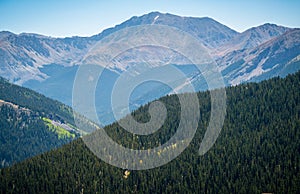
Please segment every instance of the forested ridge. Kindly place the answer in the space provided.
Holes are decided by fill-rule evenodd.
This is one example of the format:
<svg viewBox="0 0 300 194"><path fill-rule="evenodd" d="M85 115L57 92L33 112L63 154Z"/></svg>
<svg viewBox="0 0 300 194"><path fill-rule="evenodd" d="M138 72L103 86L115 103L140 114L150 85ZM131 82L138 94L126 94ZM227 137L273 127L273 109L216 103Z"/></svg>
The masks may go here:
<svg viewBox="0 0 300 194"><path fill-rule="evenodd" d="M100 160L87 148L82 139L78 139L60 148L30 159L7 168L0 170L0 183L1 193L261 193L265 192L276 193L300 193L300 92L300 72L285 78L276 78L258 83L249 83L227 88L227 112L222 130L214 146L203 156L198 155L198 149L208 124L210 113L210 97L209 92L202 92L198 93L201 115L197 132L189 147L179 156L168 164L151 170L133 171L125 178L123 169L116 168ZM174 134L178 124L178 115L180 111L180 105L176 96L172 95L158 99L165 103L168 113L166 121L161 129L148 137L136 137L123 130L115 123L104 128L108 134L117 142L129 147L144 149L154 147L164 142ZM144 122L149 120L148 105L145 105L132 114L136 119Z"/></svg>
<svg viewBox="0 0 300 194"><path fill-rule="evenodd" d="M45 123L46 118L50 121L52 119L60 122L74 124L72 109L69 107L26 88L21 87L10 83L0 77L0 167L4 167L23 160L25 159L61 146L79 136L79 133L74 131L70 132L58 127L54 127L51 123Z"/></svg>
<svg viewBox="0 0 300 194"><path fill-rule="evenodd" d="M10 83L3 78L0 77L0 99L9 102L16 104L22 107L27 108L33 111L40 113L41 115L45 114L53 119L64 121L69 123L74 124L73 115L72 109L66 105L55 100L49 98L32 90Z"/></svg>

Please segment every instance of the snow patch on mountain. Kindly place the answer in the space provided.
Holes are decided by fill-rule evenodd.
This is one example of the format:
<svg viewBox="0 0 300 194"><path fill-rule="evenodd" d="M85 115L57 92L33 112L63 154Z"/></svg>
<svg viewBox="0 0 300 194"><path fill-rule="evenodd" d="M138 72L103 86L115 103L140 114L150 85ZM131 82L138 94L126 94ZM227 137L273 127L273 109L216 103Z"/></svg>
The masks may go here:
<svg viewBox="0 0 300 194"><path fill-rule="evenodd" d="M156 20L160 17L159 16L158 14L154 19L152 23L152 25L155 24Z"/></svg>

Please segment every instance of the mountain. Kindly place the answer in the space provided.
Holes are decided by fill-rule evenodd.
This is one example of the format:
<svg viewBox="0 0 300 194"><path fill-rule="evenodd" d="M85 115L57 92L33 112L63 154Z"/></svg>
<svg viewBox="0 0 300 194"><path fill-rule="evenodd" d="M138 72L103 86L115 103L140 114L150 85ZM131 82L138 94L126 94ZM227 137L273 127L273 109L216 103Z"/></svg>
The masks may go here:
<svg viewBox="0 0 300 194"><path fill-rule="evenodd" d="M0 160L1 164L0 167L4 167L53 149L61 146L79 137L83 132L76 127L73 118L73 110L69 107L57 101L48 98L29 89L12 84L0 77Z"/></svg>
<svg viewBox="0 0 300 194"><path fill-rule="evenodd" d="M210 96L208 91L197 93L199 100L201 115L197 131L190 145L177 158L163 166L149 170L131 171L114 167L96 157L87 147L81 138L58 149L27 160L0 171L0 193L153 193L298 193L300 189L300 168L299 137L300 119L299 115L300 107L300 72L283 78L275 78L258 83L247 83L226 88L227 98L227 113L222 130L216 142L210 150L204 155L199 155L198 149L210 119ZM138 149L150 149L165 143L169 138L173 136L180 122L180 104L177 95L171 95L159 99L166 107L168 114L164 124L159 130L149 136L139 135L134 136L122 128L116 123L105 127L106 132L117 143L129 148ZM150 117L148 113L149 103L132 113L134 118L141 122L148 122ZM175 146L168 149L175 149Z"/></svg>
<svg viewBox="0 0 300 194"><path fill-rule="evenodd" d="M226 55L218 60L219 66L222 71L223 75L230 85L235 85L247 81L258 81L268 79L275 76L285 76L289 73L293 73L300 69L299 62L300 64L300 29L295 29L287 31L283 34L272 39L256 47L248 49L233 52Z"/></svg>
<svg viewBox="0 0 300 194"><path fill-rule="evenodd" d="M165 25L177 28L191 34L196 37L208 48L216 48L222 44L230 40L239 33L222 24L208 17L199 18L193 17L183 17L167 13L165 14L158 12L151 12L151 13L143 15L139 17L135 16L126 21L121 24L114 27L115 28L110 28L97 35L93 36L94 39L101 39L106 36L118 30L128 27L140 25L148 25L152 24Z"/></svg>
<svg viewBox="0 0 300 194"><path fill-rule="evenodd" d="M237 32L221 24L210 18L202 18L182 17L169 14L164 14L158 12L154 12L138 17L134 17L113 28L108 29L97 35L90 37L53 38L36 34L24 33L17 35L6 31L0 32L0 76L4 77L18 84L22 84L29 80L44 81L49 77L39 69L46 65L57 64L69 67L78 64L84 56L87 51L98 41L112 33L124 28L132 26L157 23L157 24L173 26L192 34L200 39L208 48L214 48L233 37Z"/></svg>
<svg viewBox="0 0 300 194"><path fill-rule="evenodd" d="M217 48L214 54L219 56L223 56L231 52L236 51L248 49L252 49L268 41L281 35L290 30L290 28L285 27L267 23L260 26L251 28L235 36L230 40L224 44Z"/></svg>
<svg viewBox="0 0 300 194"><path fill-rule="evenodd" d="M72 93L75 77L78 69L100 41L112 34L128 27L156 24L178 28L198 39L206 50L216 62L220 71L224 77L225 84L229 86L252 81L258 81L277 76L283 77L300 69L299 62L300 51L299 46L299 30L271 24L266 24L248 29L244 32L239 33L208 17L200 18L178 16L166 13L152 12L139 17L135 16L122 23L90 37L52 38L34 34L21 34L17 35L7 32L0 32L0 75L13 82L35 90L49 97L60 101L68 105L72 105ZM158 47L146 45L132 51L128 51L119 56L118 61L112 65L107 67L95 94L103 99L96 106L102 125L111 124L115 119L112 113L110 96L115 82L121 75L134 67L138 75L144 64L136 61L137 56L145 61L152 60L159 61L150 67L155 71L161 67L175 67L186 75L186 80L182 80L176 88L184 88L186 83L191 82L197 91L203 91L208 89L206 82L200 71L188 62L183 60L170 60L174 56L174 50ZM170 88L163 84L151 83L145 85L134 91L130 99L130 109L132 110L150 101L171 93ZM175 84L176 80L171 83Z"/></svg>
<svg viewBox="0 0 300 194"><path fill-rule="evenodd" d="M54 63L58 63L64 66L71 66L81 59L89 48L92 42L87 38L76 37L68 38L53 38L35 34L23 33L18 35L5 31L0 33L0 76L4 77L18 84L22 84L29 80L33 80L42 81L48 78L48 76L39 70L40 67Z"/></svg>
<svg viewBox="0 0 300 194"><path fill-rule="evenodd" d="M251 30L259 38L249 40L248 45L239 44L237 47L231 46L235 44L235 40L230 44L233 51L228 53L222 57L216 57L216 62L225 82L225 85L236 85L245 82L262 81L277 76L284 77L290 73L297 72L300 68L300 47L299 43L300 39L300 29L291 29L269 24L264 25L245 32L247 35ZM199 69L194 66L187 63L184 65L175 65L175 67L185 74L186 78L175 88L184 88L187 83L191 83L194 87L196 91L202 91L210 89L207 84L207 82ZM136 98L132 97L131 103L134 103L136 108L140 105L162 96L172 93L171 89L163 85L144 88L144 93L138 94ZM267 41L260 44L259 42L262 42L263 36ZM137 55L143 57L145 54ZM134 67L132 64L130 68ZM153 56L158 56L157 54Z"/></svg>

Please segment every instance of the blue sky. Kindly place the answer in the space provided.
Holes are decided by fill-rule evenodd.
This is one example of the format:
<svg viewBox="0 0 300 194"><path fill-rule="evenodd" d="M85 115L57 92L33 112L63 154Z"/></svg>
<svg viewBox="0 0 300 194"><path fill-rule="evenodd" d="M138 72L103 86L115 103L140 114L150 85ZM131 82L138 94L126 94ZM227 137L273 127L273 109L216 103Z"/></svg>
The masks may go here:
<svg viewBox="0 0 300 194"><path fill-rule="evenodd" d="M201 17L208 16L240 32L245 30L251 27L260 25L264 23L274 23L290 27L300 27L300 0L294 0L222 0L147 0L84 0L0 0L0 31L5 30L11 31L15 33L27 32L36 33L57 37L76 36L74 35L85 36L89 36L99 33L106 28L111 27L124 21L135 15L138 16L154 11L166 12L183 16L188 16Z"/></svg>

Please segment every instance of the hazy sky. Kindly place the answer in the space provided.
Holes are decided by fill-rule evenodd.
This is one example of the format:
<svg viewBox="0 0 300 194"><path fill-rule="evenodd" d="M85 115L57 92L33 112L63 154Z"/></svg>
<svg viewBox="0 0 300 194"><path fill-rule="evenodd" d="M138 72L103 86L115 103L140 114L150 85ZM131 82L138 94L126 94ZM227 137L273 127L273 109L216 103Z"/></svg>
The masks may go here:
<svg viewBox="0 0 300 194"><path fill-rule="evenodd" d="M0 31L7 30L16 33L26 32L42 34L57 37L73 36L77 35L82 36L89 36L99 33L106 28L111 27L124 21L133 16L139 16L154 11L166 12L178 15L200 17L208 16L222 23L239 32L243 31L251 27L260 25L264 23L274 23L290 27L300 27L300 0L224 0L153 0L90 0L92 1L84 0L0 0Z"/></svg>

